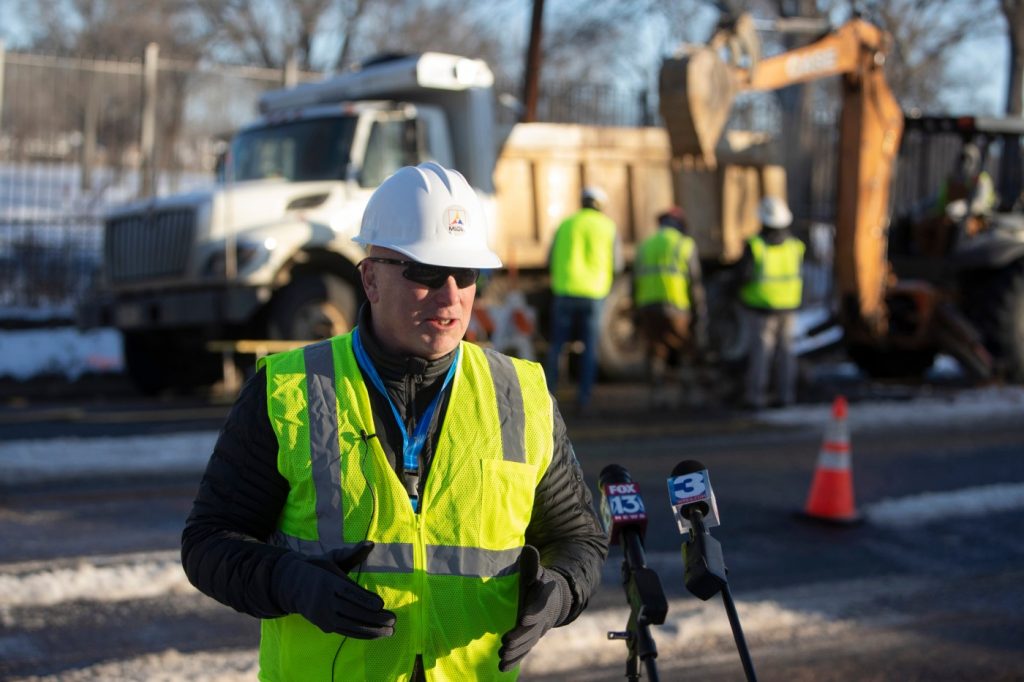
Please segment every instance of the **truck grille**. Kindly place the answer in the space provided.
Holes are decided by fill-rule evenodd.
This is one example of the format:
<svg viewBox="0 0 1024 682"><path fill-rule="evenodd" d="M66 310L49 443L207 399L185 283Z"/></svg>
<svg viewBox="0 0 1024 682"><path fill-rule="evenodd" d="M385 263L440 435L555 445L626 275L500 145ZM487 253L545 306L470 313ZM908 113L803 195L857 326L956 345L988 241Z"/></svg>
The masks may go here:
<svg viewBox="0 0 1024 682"><path fill-rule="evenodd" d="M194 235L196 219L195 210L190 208L174 208L121 216L109 219L106 223L104 252L107 275L113 283L123 283L182 275L185 271Z"/></svg>

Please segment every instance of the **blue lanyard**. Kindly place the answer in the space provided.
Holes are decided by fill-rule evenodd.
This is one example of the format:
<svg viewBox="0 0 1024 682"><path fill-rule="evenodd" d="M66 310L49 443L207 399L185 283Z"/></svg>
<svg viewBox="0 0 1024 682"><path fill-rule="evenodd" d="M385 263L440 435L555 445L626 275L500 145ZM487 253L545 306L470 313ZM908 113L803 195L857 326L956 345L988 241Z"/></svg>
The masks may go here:
<svg viewBox="0 0 1024 682"><path fill-rule="evenodd" d="M406 472L419 472L419 456L425 443L426 433L440 398L453 379L460 358L461 348L457 348L456 354L446 375L442 386L417 422L414 432L410 435L387 391L376 369L366 353L361 341L358 328L353 331L353 348L358 364L370 379L374 386L385 398L401 431L403 440L403 467Z"/></svg>

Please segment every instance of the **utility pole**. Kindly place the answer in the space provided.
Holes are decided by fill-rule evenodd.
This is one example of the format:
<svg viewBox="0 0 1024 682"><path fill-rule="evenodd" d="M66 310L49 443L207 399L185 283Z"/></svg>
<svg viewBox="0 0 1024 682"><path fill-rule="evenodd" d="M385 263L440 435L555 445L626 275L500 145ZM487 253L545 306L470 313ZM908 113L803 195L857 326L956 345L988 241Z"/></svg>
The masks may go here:
<svg viewBox="0 0 1024 682"><path fill-rule="evenodd" d="M536 122L536 115L538 99L541 58L542 20L544 0L533 0L530 36L526 59L523 96L524 111L522 117L522 122Z"/></svg>

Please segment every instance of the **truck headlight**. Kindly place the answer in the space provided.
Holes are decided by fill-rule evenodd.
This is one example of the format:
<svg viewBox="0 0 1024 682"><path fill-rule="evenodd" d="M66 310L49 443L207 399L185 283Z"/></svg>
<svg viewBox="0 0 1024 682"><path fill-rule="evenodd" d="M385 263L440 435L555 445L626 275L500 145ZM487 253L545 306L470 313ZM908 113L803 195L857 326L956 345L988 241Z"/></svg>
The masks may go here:
<svg viewBox="0 0 1024 682"><path fill-rule="evenodd" d="M241 273L266 261L270 252L276 248L277 242L273 237L269 237L262 242L257 242L250 240L238 240L235 244L235 261L236 273ZM226 251L222 249L211 255L207 260L202 271L203 276L223 278L226 272Z"/></svg>

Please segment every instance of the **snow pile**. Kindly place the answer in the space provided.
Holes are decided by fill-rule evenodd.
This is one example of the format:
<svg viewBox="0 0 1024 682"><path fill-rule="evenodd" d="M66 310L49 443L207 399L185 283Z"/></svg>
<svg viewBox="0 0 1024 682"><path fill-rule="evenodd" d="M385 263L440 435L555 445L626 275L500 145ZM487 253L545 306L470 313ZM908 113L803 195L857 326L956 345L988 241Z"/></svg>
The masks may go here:
<svg viewBox="0 0 1024 682"><path fill-rule="evenodd" d="M168 435L89 438L61 438L0 442L0 484L14 484L32 481L72 480L87 475L123 475L168 473L173 474L202 472L211 453L217 436L215 430Z"/></svg>
<svg viewBox="0 0 1024 682"><path fill-rule="evenodd" d="M0 612L12 607L33 606L49 606L69 601L89 600L94 601L125 601L159 596L170 593L182 593L194 591L183 572L178 550L132 557L107 559L82 558L67 567L49 567L42 570L20 571L17 565L4 566L0 576Z"/></svg>
<svg viewBox="0 0 1024 682"><path fill-rule="evenodd" d="M892 427L936 424L947 425L972 425L989 420L1024 418L1024 386L994 386L975 389L965 389L943 397L919 397L906 402L888 401L854 402L849 404L847 422L852 430L867 431ZM758 411L755 415L756 420L773 424L791 426L826 425L832 418L832 405L798 405L782 409Z"/></svg>
<svg viewBox="0 0 1024 682"><path fill-rule="evenodd" d="M120 372L123 368L121 334L114 329L100 329L83 332L70 328L43 328L24 330L11 330L0 333L0 377L9 377L23 381L39 375L62 375L73 381L86 372Z"/></svg>

